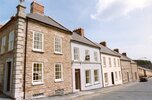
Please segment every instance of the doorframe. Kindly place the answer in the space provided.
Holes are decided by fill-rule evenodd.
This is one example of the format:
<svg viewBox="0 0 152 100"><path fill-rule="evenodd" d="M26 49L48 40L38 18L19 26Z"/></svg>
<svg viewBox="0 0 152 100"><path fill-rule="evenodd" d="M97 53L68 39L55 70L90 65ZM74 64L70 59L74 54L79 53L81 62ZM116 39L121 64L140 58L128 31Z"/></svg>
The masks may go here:
<svg viewBox="0 0 152 100"><path fill-rule="evenodd" d="M12 77L13 67L13 58L8 58L10 59L7 59L4 66L5 66L4 71L4 83L3 87L4 85L3 92L3 93L7 95L11 95L11 91L12 83L11 85L12 81ZM11 68L10 81L10 91L6 91L7 87L7 83L6 85L7 81L7 71L8 73L7 66L8 68L7 63L10 62L11 62Z"/></svg>

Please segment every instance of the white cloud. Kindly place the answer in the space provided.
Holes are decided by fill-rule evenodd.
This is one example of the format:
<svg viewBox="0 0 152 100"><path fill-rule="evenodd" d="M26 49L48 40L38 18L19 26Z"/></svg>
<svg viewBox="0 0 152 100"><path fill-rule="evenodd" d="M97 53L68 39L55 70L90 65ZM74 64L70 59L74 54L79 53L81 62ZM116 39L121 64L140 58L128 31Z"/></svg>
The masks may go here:
<svg viewBox="0 0 152 100"><path fill-rule="evenodd" d="M152 0L98 0L97 4L96 5L96 13L91 15L92 20L93 19L97 19L110 20L114 18L116 18L122 16L126 16L130 13L137 10L142 10L147 7L152 5Z"/></svg>

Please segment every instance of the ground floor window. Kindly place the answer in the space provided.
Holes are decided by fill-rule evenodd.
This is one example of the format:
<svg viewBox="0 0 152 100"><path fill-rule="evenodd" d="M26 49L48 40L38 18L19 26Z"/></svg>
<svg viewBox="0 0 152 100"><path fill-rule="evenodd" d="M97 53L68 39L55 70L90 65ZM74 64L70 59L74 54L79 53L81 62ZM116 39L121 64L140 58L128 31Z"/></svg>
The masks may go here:
<svg viewBox="0 0 152 100"><path fill-rule="evenodd" d="M33 82L34 84L38 84L43 82L43 64L41 63L33 63Z"/></svg>
<svg viewBox="0 0 152 100"><path fill-rule="evenodd" d="M55 63L55 81L62 81L62 72L63 74L62 69L62 64L61 63L57 63L56 65Z"/></svg>
<svg viewBox="0 0 152 100"><path fill-rule="evenodd" d="M118 80L118 76L116 71L115 73L115 77L117 81Z"/></svg>
<svg viewBox="0 0 152 100"><path fill-rule="evenodd" d="M4 65L2 64L0 64L0 84L2 84L3 80L4 69Z"/></svg>
<svg viewBox="0 0 152 100"><path fill-rule="evenodd" d="M85 72L86 80L86 85L89 84L91 84L91 71L90 70L86 70Z"/></svg>
<svg viewBox="0 0 152 100"><path fill-rule="evenodd" d="M121 81L121 71L119 71L119 78Z"/></svg>
<svg viewBox="0 0 152 100"><path fill-rule="evenodd" d="M99 74L98 70L94 70L94 82L97 83L99 82Z"/></svg>
<svg viewBox="0 0 152 100"><path fill-rule="evenodd" d="M108 82L108 73L104 73L104 77L106 85Z"/></svg>

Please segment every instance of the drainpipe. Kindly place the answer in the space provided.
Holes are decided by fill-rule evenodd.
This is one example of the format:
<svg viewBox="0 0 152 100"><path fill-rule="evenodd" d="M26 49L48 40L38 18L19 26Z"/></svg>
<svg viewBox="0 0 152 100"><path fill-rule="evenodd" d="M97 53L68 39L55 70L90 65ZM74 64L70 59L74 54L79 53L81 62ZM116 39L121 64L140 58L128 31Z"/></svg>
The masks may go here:
<svg viewBox="0 0 152 100"><path fill-rule="evenodd" d="M26 61L27 47L27 41L28 27L28 17L26 20L26 28L25 32L26 30L25 35L25 49L24 53L25 51L24 62L24 79L23 88L24 96L24 100L26 97L25 98L25 93L26 85L25 87L26 83Z"/></svg>

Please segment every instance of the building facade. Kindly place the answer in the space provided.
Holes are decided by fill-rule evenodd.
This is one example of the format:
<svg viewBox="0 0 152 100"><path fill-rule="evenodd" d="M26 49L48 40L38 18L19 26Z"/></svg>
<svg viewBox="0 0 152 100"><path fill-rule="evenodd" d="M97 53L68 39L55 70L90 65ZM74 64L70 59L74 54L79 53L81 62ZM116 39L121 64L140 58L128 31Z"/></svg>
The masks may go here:
<svg viewBox="0 0 152 100"><path fill-rule="evenodd" d="M72 92L72 79L71 56L71 46L70 42L72 34L72 32L67 29L56 21L49 17L44 15L44 6L35 2L32 2L31 7L31 12L28 14L25 13L25 7L22 5L17 6L17 12L16 16L12 17L10 21L0 28L0 48L1 46L0 55L0 70L1 74L0 81L0 90L5 94L11 97L19 100L24 98L25 99L29 99L46 96L57 95L67 94Z"/></svg>
<svg viewBox="0 0 152 100"><path fill-rule="evenodd" d="M132 80L135 81L139 80L138 71L138 67L137 63L132 60L131 59L131 63L132 73Z"/></svg>
<svg viewBox="0 0 152 100"><path fill-rule="evenodd" d="M97 45L100 47L100 51L102 66L102 72L104 87L106 87L116 85L122 84L122 75L120 61L120 56L106 46L106 42L101 42L101 43Z"/></svg>
<svg viewBox="0 0 152 100"><path fill-rule="evenodd" d="M84 31L81 27L73 32L71 44L72 60L73 84L73 92L84 90L88 90L92 89L101 88L102 86L102 79L100 58L99 47L91 41L84 36Z"/></svg>

